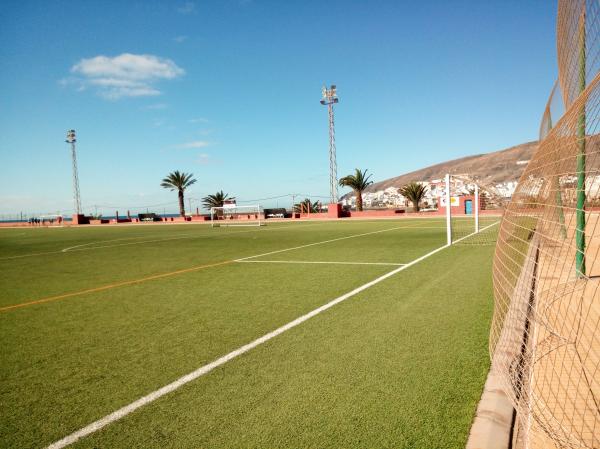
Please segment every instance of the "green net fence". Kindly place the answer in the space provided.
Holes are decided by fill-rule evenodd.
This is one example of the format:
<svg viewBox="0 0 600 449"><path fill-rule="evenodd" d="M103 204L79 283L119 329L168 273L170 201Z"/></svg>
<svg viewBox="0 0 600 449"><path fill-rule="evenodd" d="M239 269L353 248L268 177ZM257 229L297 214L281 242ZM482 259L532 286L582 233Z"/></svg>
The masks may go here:
<svg viewBox="0 0 600 449"><path fill-rule="evenodd" d="M539 147L529 163L505 212L500 226L494 261L495 308L490 339L490 350L494 370L500 375L506 391L517 411L516 446L532 448L600 448L600 263L597 258L600 247L600 112L600 5L597 1L559 0L557 21L558 82L551 94L542 118Z"/></svg>

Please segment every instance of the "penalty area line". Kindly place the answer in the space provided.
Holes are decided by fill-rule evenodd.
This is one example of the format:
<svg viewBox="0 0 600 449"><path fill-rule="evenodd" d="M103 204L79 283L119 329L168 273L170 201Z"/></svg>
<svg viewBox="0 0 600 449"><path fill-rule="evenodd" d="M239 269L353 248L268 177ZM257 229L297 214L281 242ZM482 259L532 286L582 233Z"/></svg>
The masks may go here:
<svg viewBox="0 0 600 449"><path fill-rule="evenodd" d="M323 244L330 243L353 238L376 234L401 229L407 229L408 227L399 226L397 227L389 228L381 230L351 235L323 241L311 243L294 247L277 250L272 251L260 254L237 259L233 261L238 262L246 261L248 260L289 251L310 247Z"/></svg>
<svg viewBox="0 0 600 449"><path fill-rule="evenodd" d="M321 264L354 265L365 265L388 266L401 266L406 265L401 263L374 262L357 262L335 261L313 261L291 260L237 260L234 262L241 263L269 263L292 264Z"/></svg>
<svg viewBox="0 0 600 449"><path fill-rule="evenodd" d="M246 260L271 254L288 251L350 238L390 231L397 229L402 229L405 227L396 227L382 230L359 234L355 234L339 238L323 241L310 243L310 244L265 253L234 260L229 260L221 262L197 266L165 273L161 273L138 279L124 281L93 288L58 295L11 305L0 307L0 313L6 311L29 306L77 296L85 294L98 292L114 288L137 284L144 282L196 271L203 269ZM250 230L230 232L220 237L225 237L234 234L255 232L258 230ZM101 247L83 248L71 249L71 251L81 251ZM145 242L131 242L126 244L112 245L113 246L136 244ZM271 230L275 231L285 229L284 227L278 227ZM304 227L318 224L304 224ZM180 236L176 238L187 238ZM207 235L200 235L199 238ZM63 251L57 251L59 254ZM266 229L262 232L269 230L270 229Z"/></svg>
<svg viewBox="0 0 600 449"><path fill-rule="evenodd" d="M47 449L62 449L122 418L191 382L234 359L265 343L283 333L297 326L342 302L358 294L408 268L449 247L449 245L444 245L418 258L348 292L278 328L264 335L193 371L119 409L57 441L48 446Z"/></svg>

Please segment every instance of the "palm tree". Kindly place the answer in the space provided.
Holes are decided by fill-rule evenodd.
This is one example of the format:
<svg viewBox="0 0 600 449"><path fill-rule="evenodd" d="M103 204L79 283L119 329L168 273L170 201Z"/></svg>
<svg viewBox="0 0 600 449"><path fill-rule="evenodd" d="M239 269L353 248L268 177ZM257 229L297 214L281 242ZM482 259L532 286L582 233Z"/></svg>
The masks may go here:
<svg viewBox="0 0 600 449"><path fill-rule="evenodd" d="M304 213L316 213L320 212L321 208L321 202L317 201L313 203L309 198L306 198L302 201L294 205L294 211Z"/></svg>
<svg viewBox="0 0 600 449"><path fill-rule="evenodd" d="M202 199L202 203L205 208L209 210L214 207L223 207L225 200L232 200L235 198L230 198L226 192L225 194L222 190L215 193L207 196Z"/></svg>
<svg viewBox="0 0 600 449"><path fill-rule="evenodd" d="M161 185L162 187L170 189L171 191L176 190L178 191L179 207L181 216L185 216L184 201L184 191L196 182L196 179L193 179L193 173L188 173L180 172L177 170L170 173L167 177L162 180Z"/></svg>
<svg viewBox="0 0 600 449"><path fill-rule="evenodd" d="M374 182L370 180L371 175L366 176L367 170L362 171L357 168L355 170L355 174L351 175L347 175L339 180L339 185L345 187L350 187L354 192L356 196L356 208L359 212L363 210L362 192Z"/></svg>
<svg viewBox="0 0 600 449"><path fill-rule="evenodd" d="M413 181L402 187L398 192L405 197L413 203L413 208L414 212L419 212L419 204L423 198L426 192L426 187L423 185Z"/></svg>

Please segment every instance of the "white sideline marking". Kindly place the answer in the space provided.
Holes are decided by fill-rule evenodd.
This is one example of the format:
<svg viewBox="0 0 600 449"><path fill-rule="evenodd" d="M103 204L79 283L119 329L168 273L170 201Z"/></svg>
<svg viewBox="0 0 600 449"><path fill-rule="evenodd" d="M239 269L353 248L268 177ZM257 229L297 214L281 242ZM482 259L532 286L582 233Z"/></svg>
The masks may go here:
<svg viewBox="0 0 600 449"><path fill-rule="evenodd" d="M294 247L278 250L268 252L252 256L241 258L234 260L236 262L246 261L247 260L265 256L309 247L337 241L369 235L400 229L406 229L406 227L398 226L400 227L389 228L382 230L367 232L368 233L355 234L348 236L322 241Z"/></svg>
<svg viewBox="0 0 600 449"><path fill-rule="evenodd" d="M57 441L48 446L47 449L61 449L74 443L80 439L95 432L169 393L173 392L182 386L210 372L216 368L287 331L299 325L317 315L369 288L448 247L448 245L444 245L365 284L315 309L239 348L234 350L210 363L205 365L190 373L135 401Z"/></svg>
<svg viewBox="0 0 600 449"><path fill-rule="evenodd" d="M80 439L91 434L120 419L140 408L176 390L182 386L210 372L216 368L287 331L299 325L317 315L398 273L449 247L449 245L444 245L367 283L321 306L237 349L164 386L100 419L49 445L46 449L61 449L74 443ZM459 239L455 243L465 239L475 234L475 232ZM498 223L497 222L480 229L480 232ZM354 236L344 237L349 238Z"/></svg>
<svg viewBox="0 0 600 449"><path fill-rule="evenodd" d="M167 241L183 239L206 238L214 237L215 239L225 237L234 234L241 234L255 232L259 231L259 228L254 230L232 231L225 234L216 236L210 231L204 234L182 234L178 236L175 236L149 240L111 245L96 246L91 248L86 248L80 249L80 247L93 245L95 244L112 242L120 240L129 240L149 237L147 236L134 237L110 240L98 241L92 242L63 249L61 252L76 251L99 249L141 244ZM270 228L262 229L261 232L268 231L287 230L282 227L277 227L275 228ZM304 224L303 227L318 225L319 223Z"/></svg>
<svg viewBox="0 0 600 449"><path fill-rule="evenodd" d="M248 230L238 231L233 231L220 235L215 235L211 232L204 234L182 234L178 236L169 237L158 239L147 240L136 242L123 243L112 245L97 246L90 248L81 248L79 247L92 245L98 243L103 243L121 240L126 240L124 239L119 239L104 241L98 241L72 247L61 250L61 252L90 250L135 245L139 244L159 242L183 239L208 238L221 238L236 234L241 234L257 232L288 230L282 227L277 227L275 228L268 228ZM322 223L311 223L301 226L303 227L314 226ZM143 236L141 237L132 237L126 239L143 238Z"/></svg>
<svg viewBox="0 0 600 449"><path fill-rule="evenodd" d="M83 248L82 246L89 246L94 244L110 242L123 239L108 240L96 241L59 250L37 253L33 253L4 257L0 258L0 261L45 255L79 251L87 251L99 249L133 245L182 239L188 238L192 239L197 238L222 238L234 234L239 234L255 232L259 231L258 229L255 230L233 231L218 236L211 232L203 234L183 234L179 236L169 237L162 239L149 240L111 245L107 245ZM297 223L299 228L303 228L325 224L323 223L303 223ZM286 230L285 227L277 227L273 228L267 228L261 229L260 232ZM149 236L130 237L129 239L144 238ZM113 228L118 225L110 225Z"/></svg>
<svg viewBox="0 0 600 449"><path fill-rule="evenodd" d="M99 243L105 243L117 241L122 240L132 240L138 238L145 238L143 237L136 237L119 239L100 241L91 242L66 248L61 250L61 252L78 251L108 248L141 244L148 243L159 242L183 239L198 237L202 237L197 235L195 236L188 234L183 234L185 235L165 238L148 240L110 245L95 246L91 248L83 248L91 245L95 245Z"/></svg>
<svg viewBox="0 0 600 449"><path fill-rule="evenodd" d="M473 232L465 236L454 241L453 240L453 244L457 243L470 237L477 234L477 232ZM497 221L493 223L480 229L479 228L479 233L480 233L489 228L500 223L500 221Z"/></svg>
<svg viewBox="0 0 600 449"><path fill-rule="evenodd" d="M370 265L393 266L401 266L406 265L401 263L370 262L356 262L334 261L312 261L290 260L235 260L235 262L242 263L272 263L295 264L329 264L352 265Z"/></svg>
<svg viewBox="0 0 600 449"><path fill-rule="evenodd" d="M220 238L235 234L239 234L257 232L289 230L284 226L279 227L262 228L250 230L238 231L233 231L222 235L216 236L211 232L204 234L184 234L184 236L167 237L163 239L149 240L120 244L89 247L82 248L88 246L99 243L104 243L123 239L97 241L53 251L24 254L4 257L0 257L0 261L5 260L10 260L43 255L58 254L67 252L82 251L88 251L92 250L149 243L166 241L189 238L209 238L214 236L214 238ZM303 228L327 224L334 220L320 220L319 222L311 223L304 221L300 221L292 223L275 222L279 224L288 224L301 229ZM440 227L410 226L402 226L398 228L409 229L437 229ZM356 219L347 223L358 224L367 220ZM119 225L115 224L109 226L112 228L119 226L126 226L125 224ZM130 237L130 239L149 237L149 236ZM88 225L91 227L101 226L103 225ZM74 229L85 229L87 228L75 227ZM173 225L181 225L185 223L177 223ZM417 218L409 218L413 221ZM150 224L143 226L153 226ZM17 228L22 230L22 227Z"/></svg>
<svg viewBox="0 0 600 449"><path fill-rule="evenodd" d="M94 241L65 248L60 251L62 252L66 252L80 248L98 244L99 243L109 243L118 241L129 240L133 240L151 237L149 236L139 236L135 237L129 237L107 240L98 241ZM191 234L184 234L177 236L167 238L167 240L175 239L184 238ZM163 239L157 240L148 240L141 242L133 242L127 244L137 244L141 243L158 241L162 241ZM115 245L108 245L111 246L119 246L120 244Z"/></svg>

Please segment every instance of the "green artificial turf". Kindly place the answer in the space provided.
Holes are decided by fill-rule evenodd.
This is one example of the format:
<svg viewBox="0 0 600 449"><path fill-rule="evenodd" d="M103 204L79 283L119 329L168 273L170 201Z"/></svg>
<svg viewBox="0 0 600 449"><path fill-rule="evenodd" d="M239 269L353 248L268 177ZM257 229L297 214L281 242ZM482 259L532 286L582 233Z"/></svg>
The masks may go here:
<svg viewBox="0 0 600 449"><path fill-rule="evenodd" d="M491 246L451 247L357 295L78 443L87 447L463 447L487 370L487 335L491 309ZM1 365L0 370L0 447L42 447L390 270L391 266L246 263L229 264L0 312ZM445 244L445 231L442 220L385 220L283 224L274 224L261 228L210 228L206 226L138 226L103 228L0 230L1 306L192 267L381 230L390 231L345 239L257 258L265 260L292 260L405 263ZM86 250L60 252L77 244ZM43 252L52 254L13 258Z"/></svg>
<svg viewBox="0 0 600 449"><path fill-rule="evenodd" d="M439 226L439 232L429 234L428 248L443 244L442 222L435 220L435 224L423 220L383 221L375 222L350 221L342 225L330 222L289 224L274 223L260 228L211 228L207 225L124 226L105 229L101 227L83 228L0 230L0 285L3 291L0 307L109 284L253 255L352 235L400 227ZM404 233L396 232L395 247L398 254L388 254L387 259L393 262L406 251L413 251L416 246ZM348 252L356 252L354 248L364 248L365 244L359 244L357 239L341 240L335 247L342 257ZM366 253L358 254L361 259L377 253L377 247ZM61 251L78 245L85 245L66 252ZM315 247L326 251L328 244ZM387 233L373 234L384 239Z"/></svg>

